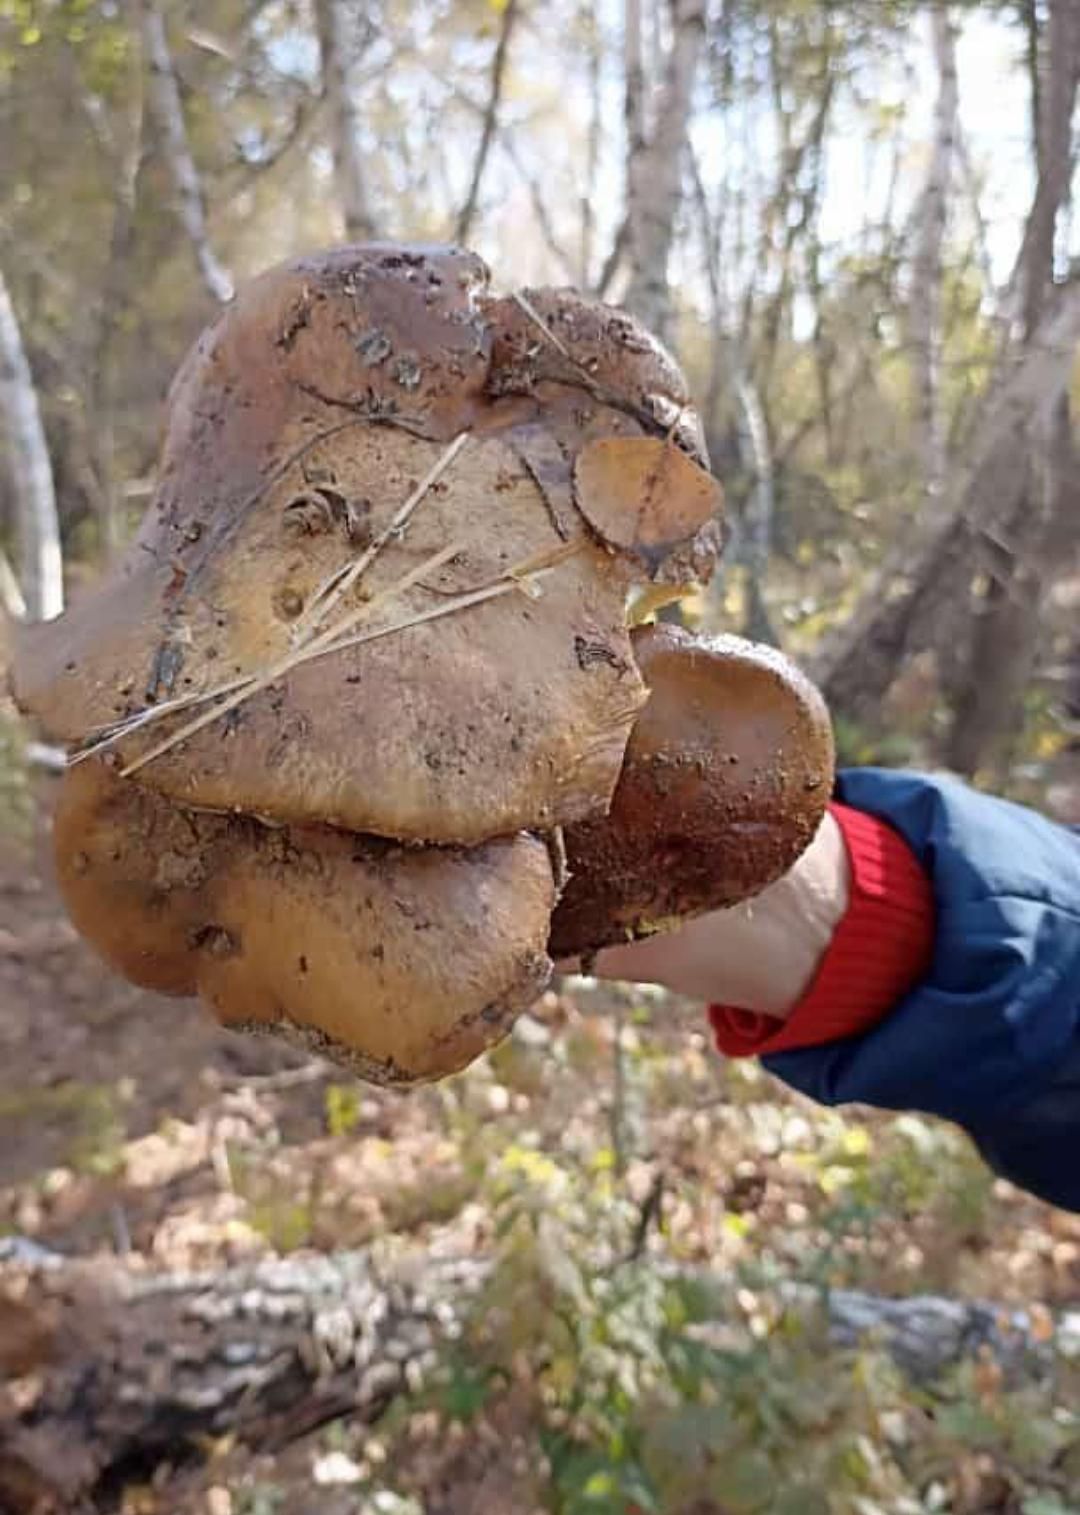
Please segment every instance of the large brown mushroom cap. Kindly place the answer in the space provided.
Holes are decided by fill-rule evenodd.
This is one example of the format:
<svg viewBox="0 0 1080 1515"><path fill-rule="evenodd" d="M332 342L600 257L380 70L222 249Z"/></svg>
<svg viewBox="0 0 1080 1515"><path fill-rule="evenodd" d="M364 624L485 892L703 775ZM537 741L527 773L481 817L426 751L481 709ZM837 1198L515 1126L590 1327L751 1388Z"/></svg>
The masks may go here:
<svg viewBox="0 0 1080 1515"><path fill-rule="evenodd" d="M662 572L668 557L705 574L715 553L719 489L691 455L702 451L697 423L672 360L627 317L565 293L495 301L484 297L485 267L466 253L370 246L304 260L256 279L197 344L174 385L158 495L120 581L27 639L15 671L19 699L56 735L72 743L154 705L278 671L239 705L138 769L138 780L186 804L432 842L473 842L522 828L545 829L607 809L633 718L645 696L624 629L627 589L634 578ZM538 599L519 591L289 668L289 659L323 627L312 606L337 574L366 554L463 431L468 438L334 611L363 615L358 631L378 632L435 612L458 596L500 585L511 571L549 562L548 572L528 580ZM649 467L648 539L638 542L643 510L631 478L621 527L618 489L596 511L576 459L619 446L653 449L663 468ZM129 734L117 747L124 762L136 762L204 707L193 707ZM457 555L423 575L422 564L452 544ZM677 475L686 489L653 487Z"/></svg>
<svg viewBox="0 0 1080 1515"><path fill-rule="evenodd" d="M629 317L567 291L531 290L493 298L481 260L461 250L372 244L304 258L255 280L199 339L172 385L157 495L118 578L56 622L25 632L15 656L16 695L53 735L83 749L64 783L55 832L60 882L76 925L128 977L171 994L201 993L227 1025L282 1033L379 1081L428 1079L454 1071L493 1042L548 981L548 937L560 953L588 951L757 890L788 867L813 833L828 793L832 749L820 700L783 661L727 639L700 644L669 627L628 632L626 604L635 585L707 577L720 545L721 488L707 471L700 425L674 360ZM572 877L559 910L554 864L563 830Z"/></svg>
<svg viewBox="0 0 1080 1515"><path fill-rule="evenodd" d="M139 780L188 805L256 814L284 822L320 822L409 840L473 842L528 826L544 828L606 807L630 729L646 694L631 654L624 609L629 578L623 563L581 536L580 551L541 581L541 600L520 592L303 664L139 771ZM296 616L348 550L344 537L312 505L313 516L294 543L281 544L282 524L292 511L298 485L288 478L269 493L266 512L252 516L205 569L203 590L184 612L185 655L175 692L198 689L259 669L288 654ZM495 438L476 442L468 471L452 475L417 515L405 541L375 561L365 585L374 596L428 560L448 541L467 542L458 556L364 620L367 632L437 609L451 596L490 584L513 565L562 546L537 487L511 447ZM349 499L404 498L440 449L403 433L378 429L353 456L334 460L334 490ZM63 736L85 729L102 686L87 673L101 662L72 644L79 631L58 622L54 636L67 642L66 670L46 698L70 723ZM117 745L123 760L136 757L192 712L180 713ZM112 612L106 596L94 611L111 622L97 643L113 658ZM494 499L502 512L496 533L483 524ZM103 712L109 720L122 713L127 701L118 697ZM581 648L604 649L587 658Z"/></svg>
<svg viewBox="0 0 1080 1515"><path fill-rule="evenodd" d="M376 1081L404 1083L443 1076L463 1066L506 1033L515 1015L542 992L552 968L544 946L556 892L548 849L527 834L504 838L467 850L406 847L322 828L267 828L251 820L190 813L91 760L74 768L63 781L55 833L58 876L67 907L79 929L114 967L134 981L166 993L202 995L226 1026L281 1034Z"/></svg>
<svg viewBox="0 0 1080 1515"><path fill-rule="evenodd" d="M667 624L640 628L633 635L634 654L650 689L649 700L635 726L609 816L567 828L565 839L570 878L554 915L550 951L564 958L644 935L686 918L751 897L786 872L810 842L821 820L833 783L833 743L827 711L815 687L778 652L732 637L700 638Z"/></svg>

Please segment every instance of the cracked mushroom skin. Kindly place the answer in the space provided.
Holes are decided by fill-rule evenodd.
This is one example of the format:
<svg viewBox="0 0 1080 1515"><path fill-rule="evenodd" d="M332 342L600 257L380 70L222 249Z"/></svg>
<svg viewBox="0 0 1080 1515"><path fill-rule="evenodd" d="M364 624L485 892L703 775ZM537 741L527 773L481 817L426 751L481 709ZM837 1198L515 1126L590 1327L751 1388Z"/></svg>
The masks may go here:
<svg viewBox="0 0 1080 1515"><path fill-rule="evenodd" d="M16 696L56 738L82 744L100 727L251 679L257 686L167 750L151 754L213 704L193 705L126 734L115 749L140 782L188 808L246 813L284 824L322 824L414 842L469 845L524 830L544 831L606 812L632 727L646 696L624 623L627 592L642 578L708 576L717 550L719 488L704 470L700 428L673 360L627 316L564 291L491 298L484 264L467 251L368 244L303 259L255 279L196 343L172 388L158 492L120 579L55 622L27 633L16 656ZM597 467L574 468L593 449L625 445L649 456L641 487L653 490L647 512L628 493L625 517L591 507ZM668 520L656 459L670 455L691 484ZM323 656L294 658L344 617L355 640ZM335 601L334 582L364 558L363 580ZM395 529L395 515L420 490L407 524Z"/></svg>
<svg viewBox="0 0 1080 1515"><path fill-rule="evenodd" d="M323 828L268 828L247 818L188 813L148 789L115 776L100 759L70 769L63 781L54 834L58 881L74 924L112 966L133 981L168 994L199 994L228 1028L277 1034L374 1082L404 1084L442 1077L464 1066L507 1033L515 1015L544 991L552 966L544 948L556 891L547 847L532 836L517 835L470 849L412 848Z"/></svg>
<svg viewBox="0 0 1080 1515"><path fill-rule="evenodd" d="M673 625L659 624L638 628L633 635L634 654L651 691L635 727L609 815L569 827L565 834L569 880L554 914L549 950L555 958L569 958L669 928L681 920L749 898L786 873L813 838L831 793L835 760L828 712L816 688L778 652L734 637L698 638Z"/></svg>

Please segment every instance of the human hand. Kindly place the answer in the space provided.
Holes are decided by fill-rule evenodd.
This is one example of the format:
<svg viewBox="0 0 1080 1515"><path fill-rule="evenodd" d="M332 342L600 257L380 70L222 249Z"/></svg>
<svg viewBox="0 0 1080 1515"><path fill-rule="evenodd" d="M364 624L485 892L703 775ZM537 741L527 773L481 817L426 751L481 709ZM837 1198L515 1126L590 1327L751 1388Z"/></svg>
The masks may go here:
<svg viewBox="0 0 1080 1515"><path fill-rule="evenodd" d="M673 928L622 945L601 949L586 966L597 977L659 984L682 995L785 1018L807 989L849 903L850 866L838 823L826 812L814 839L786 875L749 900L685 920ZM583 965L579 957L559 964L564 971L575 971Z"/></svg>

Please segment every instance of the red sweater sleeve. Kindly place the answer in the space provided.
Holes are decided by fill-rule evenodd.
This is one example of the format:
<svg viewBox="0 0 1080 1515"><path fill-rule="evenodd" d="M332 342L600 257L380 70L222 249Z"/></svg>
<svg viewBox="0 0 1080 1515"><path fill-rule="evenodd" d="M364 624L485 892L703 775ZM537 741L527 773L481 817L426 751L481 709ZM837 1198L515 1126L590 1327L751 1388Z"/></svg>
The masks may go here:
<svg viewBox="0 0 1080 1515"><path fill-rule="evenodd" d="M934 906L930 883L906 843L887 823L836 802L829 807L843 834L852 869L850 903L808 988L785 1021L743 1009L714 1005L708 1011L719 1051L730 1057L754 1056L816 1045L858 1034L879 1021L928 972L934 941Z"/></svg>

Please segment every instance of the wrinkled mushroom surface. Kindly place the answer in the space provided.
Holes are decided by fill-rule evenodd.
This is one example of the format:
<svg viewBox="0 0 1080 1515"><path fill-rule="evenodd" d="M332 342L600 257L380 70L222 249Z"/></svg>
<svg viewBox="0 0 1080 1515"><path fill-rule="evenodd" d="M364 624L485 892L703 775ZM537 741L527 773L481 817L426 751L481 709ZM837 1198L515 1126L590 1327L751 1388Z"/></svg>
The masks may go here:
<svg viewBox="0 0 1080 1515"><path fill-rule="evenodd" d="M503 838L472 848L412 848L323 828L268 828L246 818L195 814L89 760L70 771L63 780L55 827L55 848L60 888L75 924L111 965L136 982L169 994L200 994L228 1027L283 1035L312 1052L330 1056L372 1081L402 1083L440 1077L465 1065L506 1033L515 1015L542 992L552 969L544 948L555 892L548 849L527 834Z"/></svg>
<svg viewBox="0 0 1080 1515"><path fill-rule="evenodd" d="M213 704L189 706L128 734L116 749L141 782L187 805L255 814L277 821L323 823L414 841L470 843L525 828L548 829L607 809L633 720L645 697L624 624L629 585L677 561L677 577L709 572L717 544L718 487L701 466L700 430L673 361L626 316L562 291L490 299L481 260L457 250L370 245L305 259L256 278L195 345L172 389L159 489L121 579L57 622L27 635L15 672L18 697L57 737L75 743L152 707L258 678L258 688L161 755L147 755ZM628 486L624 521L619 514L618 450L657 452L645 482L677 475L684 488L649 488L646 540L641 543L642 499ZM417 501L410 519L371 556L400 511L463 432L467 439ZM346 626L349 633L383 636L296 663L315 638ZM362 557L368 566L324 617L329 585ZM455 611L456 599L511 584L516 570L526 585ZM603 488L574 460L604 448ZM424 575L423 564L452 546L456 553Z"/></svg>
<svg viewBox="0 0 1080 1515"><path fill-rule="evenodd" d="M570 877L553 919L550 951L564 958L647 934L684 918L749 898L787 871L812 839L830 796L833 774L833 744L827 711L815 687L778 652L732 637L696 638L677 626L661 624L640 628L633 635L634 654L651 693L634 729L609 816L567 828L565 838Z"/></svg>

